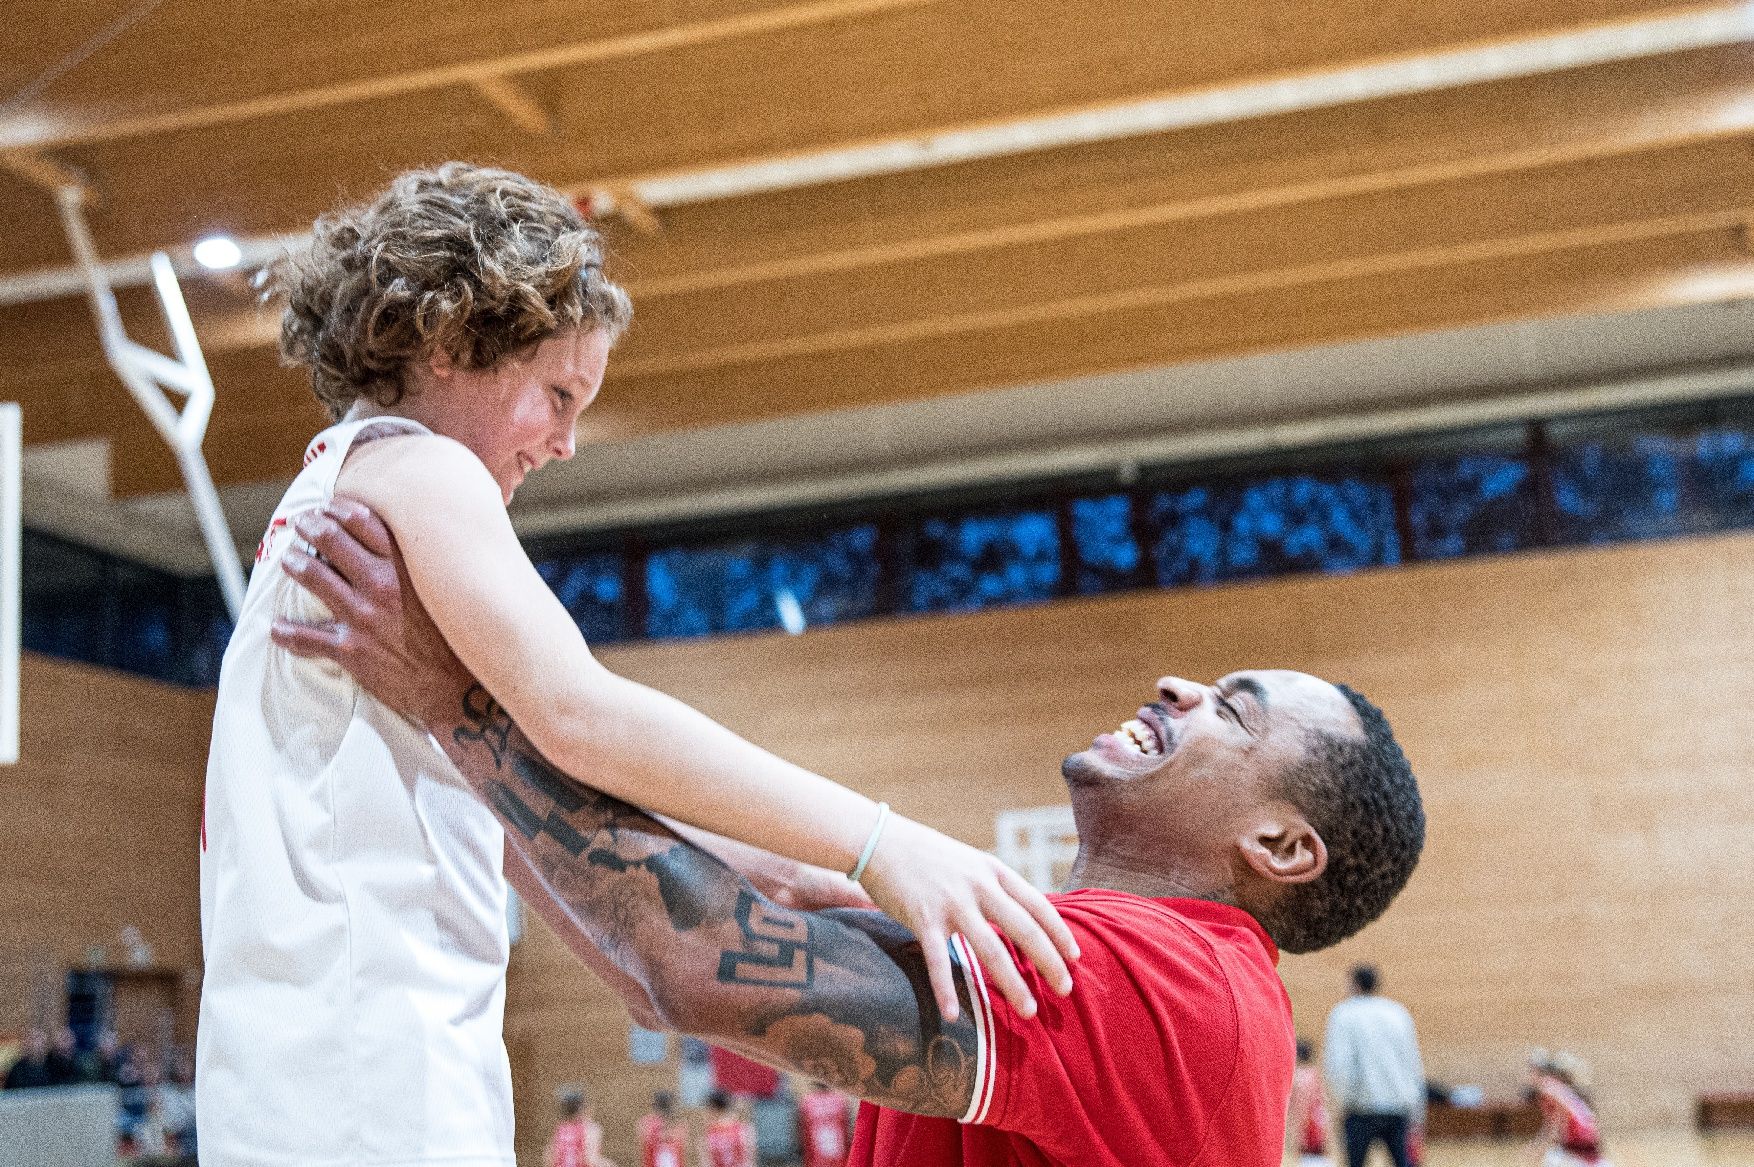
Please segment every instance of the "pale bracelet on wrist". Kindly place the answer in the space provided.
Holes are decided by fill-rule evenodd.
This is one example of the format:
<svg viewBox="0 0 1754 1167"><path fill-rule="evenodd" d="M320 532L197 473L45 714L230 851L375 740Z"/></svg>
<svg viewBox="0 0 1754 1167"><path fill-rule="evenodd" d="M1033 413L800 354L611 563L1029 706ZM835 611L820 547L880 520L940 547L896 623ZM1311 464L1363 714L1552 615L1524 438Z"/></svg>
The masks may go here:
<svg viewBox="0 0 1754 1167"><path fill-rule="evenodd" d="M891 812L889 804L881 801L878 805L878 816L856 865L848 875L849 880L855 883L860 881L874 853Z"/></svg>

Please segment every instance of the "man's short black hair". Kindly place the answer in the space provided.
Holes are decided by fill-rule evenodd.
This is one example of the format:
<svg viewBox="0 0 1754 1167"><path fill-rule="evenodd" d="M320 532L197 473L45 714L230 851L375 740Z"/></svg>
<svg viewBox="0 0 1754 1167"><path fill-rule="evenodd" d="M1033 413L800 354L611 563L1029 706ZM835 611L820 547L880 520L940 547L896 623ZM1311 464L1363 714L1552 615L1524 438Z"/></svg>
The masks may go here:
<svg viewBox="0 0 1754 1167"><path fill-rule="evenodd" d="M569 1120L576 1118L583 1109L585 1104L585 1097L582 1091L575 1089L569 1089L562 1092L559 1097L559 1108L563 1118Z"/></svg>
<svg viewBox="0 0 1754 1167"><path fill-rule="evenodd" d="M1298 1063L1307 1064L1312 1060L1313 1050L1309 1041L1299 1038L1296 1042L1296 1058Z"/></svg>
<svg viewBox="0 0 1754 1167"><path fill-rule="evenodd" d="M1360 964L1352 969L1350 975L1353 986L1358 992L1366 994L1375 993L1380 982L1379 972L1374 966L1367 964Z"/></svg>
<svg viewBox="0 0 1754 1167"><path fill-rule="evenodd" d="M731 1106L731 1100L728 1094L722 1090L715 1089L708 1096L706 1102L710 1109L721 1111L729 1110Z"/></svg>
<svg viewBox="0 0 1754 1167"><path fill-rule="evenodd" d="M1423 846L1426 820L1414 774L1382 711L1351 687L1336 685L1356 712L1363 727L1363 736L1322 734L1285 780L1285 795L1299 807L1326 844L1328 860L1324 874L1309 882L1290 886L1257 917L1281 950L1298 954L1326 948L1346 939L1380 916L1409 880Z"/></svg>

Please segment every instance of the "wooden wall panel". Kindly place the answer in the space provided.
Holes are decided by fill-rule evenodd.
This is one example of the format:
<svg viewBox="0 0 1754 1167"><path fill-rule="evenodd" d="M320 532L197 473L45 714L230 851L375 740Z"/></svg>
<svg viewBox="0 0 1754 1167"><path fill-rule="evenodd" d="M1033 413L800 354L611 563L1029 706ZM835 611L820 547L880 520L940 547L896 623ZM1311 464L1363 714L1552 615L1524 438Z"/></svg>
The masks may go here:
<svg viewBox="0 0 1754 1167"><path fill-rule="evenodd" d="M1754 1082L1754 1056L1741 1036L1754 1005L1745 948L1754 927L1754 857L1743 843L1754 825L1748 786L1753 749L1754 533L1167 593L1150 592L964 617L897 619L783 635L639 645L604 652L617 670L680 695L762 743L979 845L991 845L993 816L1003 808L1064 802L1058 759L1131 714L1163 670L1207 680L1238 666L1293 666L1357 684L1387 708L1420 772L1430 821L1429 847L1409 889L1384 920L1333 951L1283 961L1301 1031L1317 1036L1352 961L1378 961L1390 992L1416 1012L1432 1077L1511 1093L1528 1045L1567 1046L1594 1061L1610 1138L1630 1127L1684 1123L1693 1095ZM547 1128L554 1082L584 1079L601 1095L603 1116L621 1154L652 1077L624 1070L625 1016L585 982L539 923L514 956L509 1025L518 1035L520 1147L533 1157Z"/></svg>
<svg viewBox="0 0 1754 1167"><path fill-rule="evenodd" d="M60 977L69 966L83 963L89 945L103 946L114 963L124 959L119 930L132 923L154 949L156 964L186 971L184 1037L192 1035L200 965L198 851L203 782L214 695L27 654L22 658L21 761L0 773L0 956L0 1033L35 1021L34 981L46 978L53 1008L60 1006Z"/></svg>
<svg viewBox="0 0 1754 1167"><path fill-rule="evenodd" d="M1302 1030L1316 1035L1352 960L1374 959L1419 1019L1433 1076L1509 1092L1526 1045L1567 1045L1595 1061L1609 1130L1682 1122L1693 1093L1746 1086L1754 1064L1740 1033L1754 1008L1743 939L1754 929L1754 906L1738 892L1754 880L1746 839L1754 820L1746 792L1754 740L1746 646L1754 640L1754 535L1747 534L1168 593L1150 592L964 617L889 620L782 636L626 646L604 653L621 672L675 692L759 741L982 846L998 809L1063 801L1057 759L1130 713L1164 669L1204 679L1242 665L1291 665L1357 683L1388 708L1421 772L1432 828L1426 857L1408 892L1384 921L1334 952L1285 960ZM0 838L7 861L0 902L9 942L0 1030L25 1023L35 951L62 965L135 922L169 965L198 967L196 826L212 696L27 656L23 762L0 775ZM534 1163L559 1083L582 1082L593 1088L617 1154L630 1159L630 1124L665 1073L626 1066L626 1016L534 919L513 960L507 1029L519 1091L520 1148Z"/></svg>

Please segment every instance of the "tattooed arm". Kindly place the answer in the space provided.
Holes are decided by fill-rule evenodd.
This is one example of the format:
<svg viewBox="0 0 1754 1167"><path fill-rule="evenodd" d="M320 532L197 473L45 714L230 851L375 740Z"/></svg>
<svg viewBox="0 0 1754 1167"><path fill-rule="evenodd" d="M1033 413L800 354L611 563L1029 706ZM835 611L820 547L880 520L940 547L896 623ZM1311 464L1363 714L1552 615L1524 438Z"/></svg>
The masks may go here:
<svg viewBox="0 0 1754 1167"><path fill-rule="evenodd" d="M323 657L345 667L367 691L428 729L508 830L507 872L563 939L640 1013L875 1101L924 1114L961 1115L972 1093L976 1034L965 1007L955 1023L941 1020L921 947L906 929L875 913L840 910L805 912L775 904L708 853L633 806L574 782L545 759L454 655L391 560L388 532L355 534L337 527L310 535L332 568L311 563L297 576L337 617L330 625L275 624L275 642L299 655ZM955 990L966 1004L968 988L954 975Z"/></svg>
<svg viewBox="0 0 1754 1167"><path fill-rule="evenodd" d="M533 748L484 689L472 684L456 694L448 715L436 701L423 720L506 828L508 843L543 887L553 923L574 946L585 940L638 989L664 1023L824 1081L862 1098L914 1113L961 1116L973 1091L975 1040L964 984L961 1021L944 1023L934 1003L918 944L907 930L878 913L846 910L802 912L774 904L718 860L636 807L581 785L554 768Z"/></svg>

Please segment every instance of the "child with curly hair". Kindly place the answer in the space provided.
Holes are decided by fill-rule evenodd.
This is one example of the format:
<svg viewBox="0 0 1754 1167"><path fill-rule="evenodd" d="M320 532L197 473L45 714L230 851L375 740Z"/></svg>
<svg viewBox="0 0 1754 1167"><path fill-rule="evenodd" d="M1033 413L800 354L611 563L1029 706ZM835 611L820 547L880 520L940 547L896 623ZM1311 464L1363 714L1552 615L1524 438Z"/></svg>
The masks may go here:
<svg viewBox="0 0 1754 1167"><path fill-rule="evenodd" d="M746 849L727 851L820 904L862 900L820 869L861 870L872 899L919 934L943 1009L956 1012L947 936L959 931L1026 1015L1034 1005L990 919L1064 992L1075 945L1048 900L997 861L756 747L684 704L612 672L599 662L516 540L506 507L521 482L548 462L572 457L577 419L598 393L611 347L632 317L628 296L604 275L601 240L562 193L510 172L453 163L400 176L375 201L319 219L311 245L270 271L269 293L283 304L282 355L306 370L336 424L318 435L270 524L221 673L207 783L201 859L205 972L199 1033L199 1132L205 1167L447 1164L451 1167L513 1167L511 1084L501 1033L507 953L506 876L544 913L565 911L504 848L500 824L426 734L364 692L346 672L286 652L287 637L328 615L301 585L333 570L302 542L359 500L387 523L423 607L482 684L471 695L485 737L502 707L556 767L656 812L794 861L785 867Z"/></svg>

